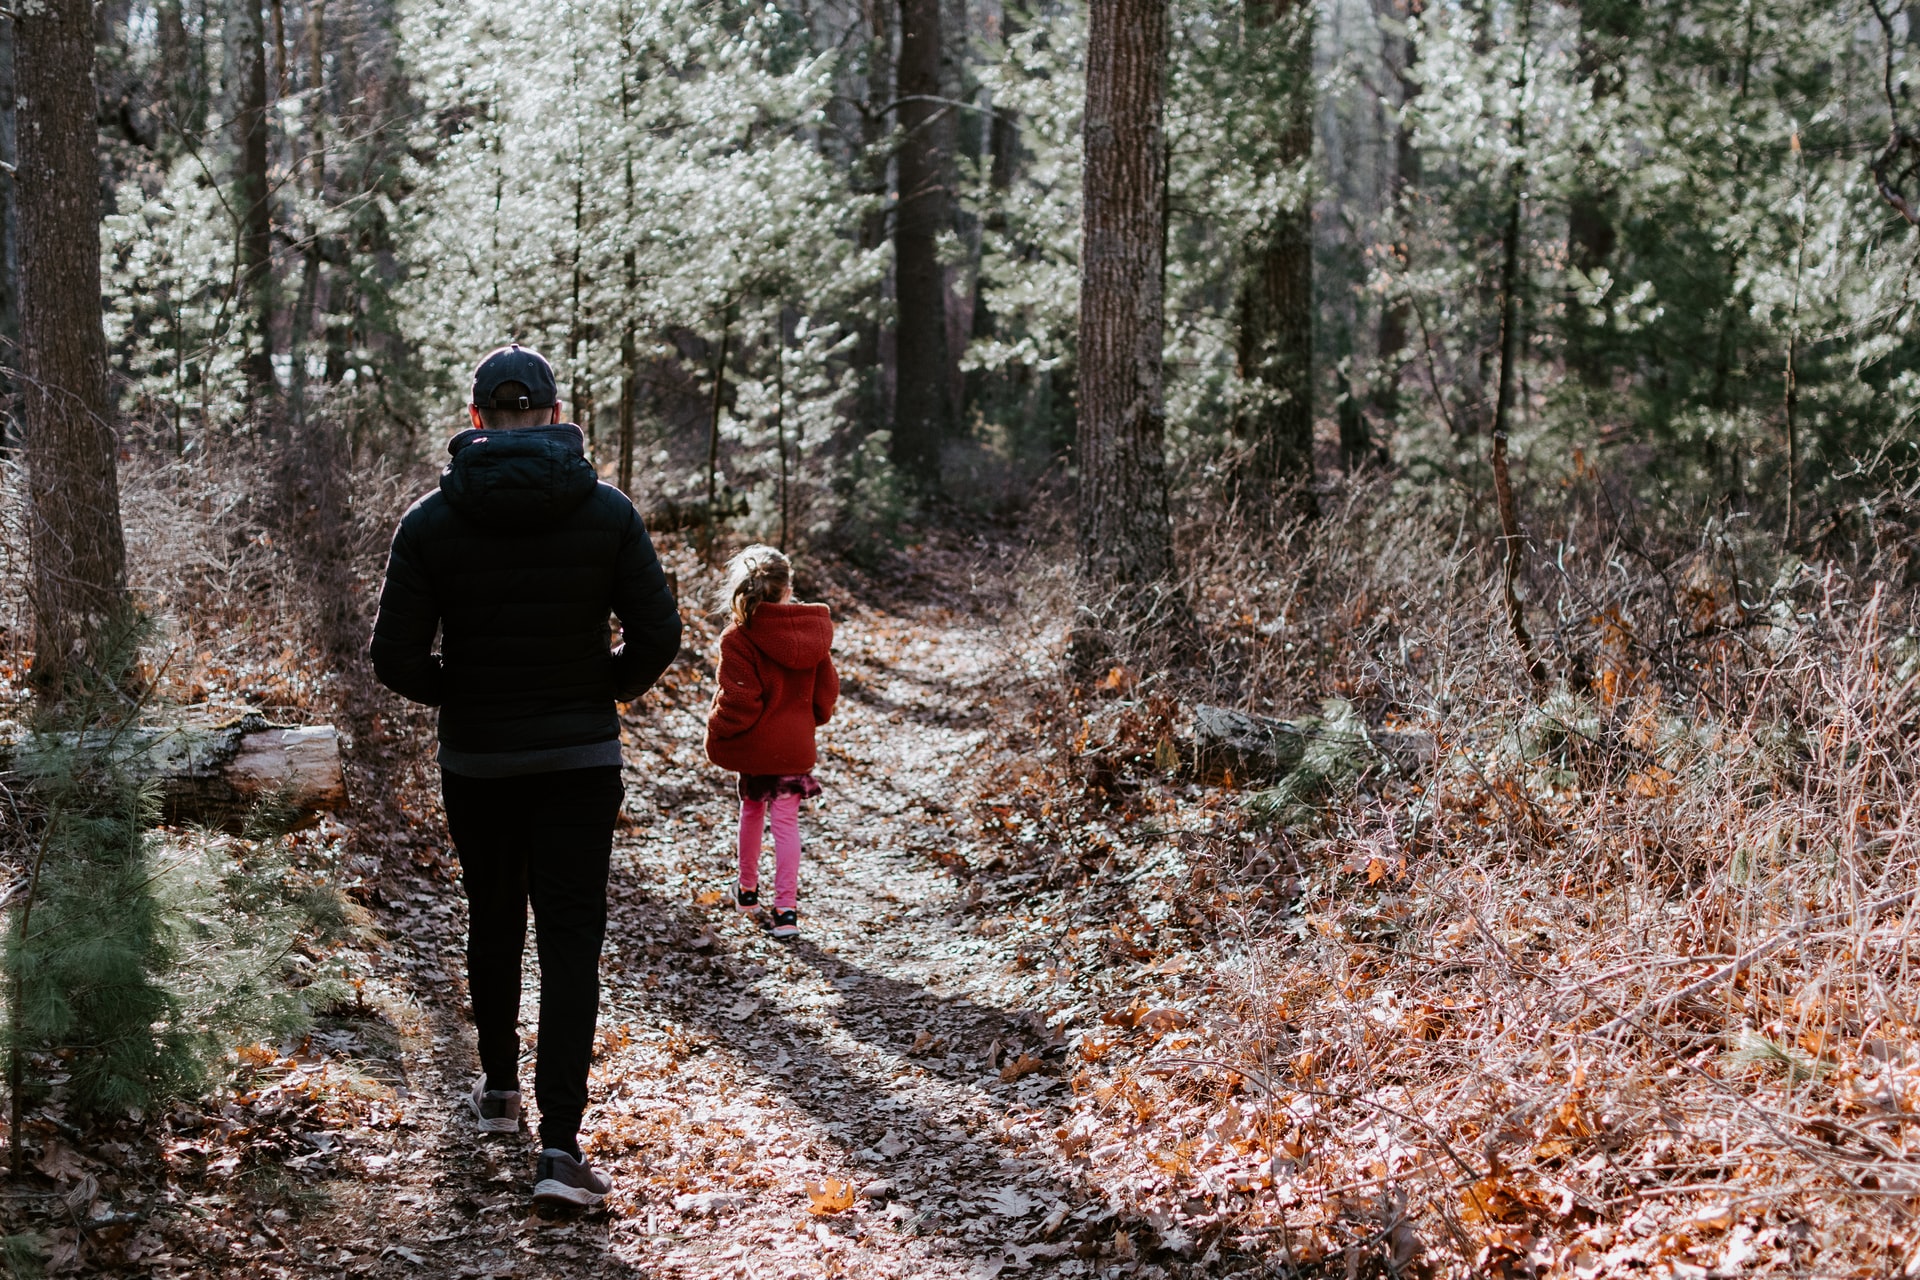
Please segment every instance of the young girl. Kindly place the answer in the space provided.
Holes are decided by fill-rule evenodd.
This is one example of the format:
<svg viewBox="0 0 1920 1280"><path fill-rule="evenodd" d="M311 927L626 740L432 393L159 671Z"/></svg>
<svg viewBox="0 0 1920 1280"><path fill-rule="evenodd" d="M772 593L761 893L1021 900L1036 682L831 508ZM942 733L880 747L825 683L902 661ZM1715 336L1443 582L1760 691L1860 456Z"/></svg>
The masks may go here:
<svg viewBox="0 0 1920 1280"><path fill-rule="evenodd" d="M732 901L744 913L758 907L758 869L764 824L770 808L776 859L771 933L779 939L797 936L797 889L801 845L797 816L801 801L819 794L820 786L811 773L816 761L815 728L830 719L838 694L838 680L830 655L832 625L827 605L791 602L791 562L772 547L754 544L730 560L723 594L731 617L721 637L718 690L708 718L707 753L714 764L740 773L741 820L738 847L739 869Z"/></svg>

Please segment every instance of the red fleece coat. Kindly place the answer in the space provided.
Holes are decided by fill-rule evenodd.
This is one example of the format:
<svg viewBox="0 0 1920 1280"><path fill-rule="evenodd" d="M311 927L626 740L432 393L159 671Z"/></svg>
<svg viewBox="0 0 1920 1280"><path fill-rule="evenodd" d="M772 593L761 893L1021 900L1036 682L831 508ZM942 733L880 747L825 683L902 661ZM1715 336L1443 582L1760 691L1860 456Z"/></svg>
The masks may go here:
<svg viewBox="0 0 1920 1280"><path fill-rule="evenodd" d="M833 630L828 608L825 604L767 603L757 606L747 627L730 624L722 634L717 693L708 717L707 754L715 765L744 774L791 775L809 773L816 764L815 728L829 720L839 695L838 678L829 654Z"/></svg>

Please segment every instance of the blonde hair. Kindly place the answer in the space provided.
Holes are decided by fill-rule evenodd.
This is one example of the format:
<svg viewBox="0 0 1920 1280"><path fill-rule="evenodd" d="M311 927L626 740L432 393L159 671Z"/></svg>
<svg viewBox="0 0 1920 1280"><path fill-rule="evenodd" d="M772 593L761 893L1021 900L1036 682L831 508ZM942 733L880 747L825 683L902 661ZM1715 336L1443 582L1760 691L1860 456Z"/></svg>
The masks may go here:
<svg viewBox="0 0 1920 1280"><path fill-rule="evenodd" d="M721 596L735 624L744 627L748 625L755 610L760 604L780 601L791 586L791 564L787 557L775 548L754 543L729 560Z"/></svg>

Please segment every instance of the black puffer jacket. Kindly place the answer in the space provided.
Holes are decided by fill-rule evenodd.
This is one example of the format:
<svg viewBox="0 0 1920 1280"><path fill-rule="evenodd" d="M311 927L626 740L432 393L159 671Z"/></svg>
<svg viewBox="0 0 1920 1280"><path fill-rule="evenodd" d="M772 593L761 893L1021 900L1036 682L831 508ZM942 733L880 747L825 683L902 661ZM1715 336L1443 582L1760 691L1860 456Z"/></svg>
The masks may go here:
<svg viewBox="0 0 1920 1280"><path fill-rule="evenodd" d="M578 426L560 425L504 431L469 430L453 438L438 488L411 506L395 533L371 644L371 659L380 682L413 701L439 707L442 746L463 753L525 752L602 743L619 737L614 701L635 699L655 682L679 651L681 626L678 610L639 513L620 491L601 482L584 455L584 438ZM626 642L610 651L609 614L619 617ZM441 635L440 653L432 652L436 629Z"/></svg>

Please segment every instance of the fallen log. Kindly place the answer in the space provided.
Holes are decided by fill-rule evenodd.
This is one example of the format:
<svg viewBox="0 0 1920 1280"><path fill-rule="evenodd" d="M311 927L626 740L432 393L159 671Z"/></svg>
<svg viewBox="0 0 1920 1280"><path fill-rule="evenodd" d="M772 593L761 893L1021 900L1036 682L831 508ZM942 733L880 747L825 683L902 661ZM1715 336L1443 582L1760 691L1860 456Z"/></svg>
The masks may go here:
<svg viewBox="0 0 1920 1280"><path fill-rule="evenodd" d="M162 821L171 825L197 824L239 831L262 808L276 810L275 821L293 825L345 803L345 786L338 731L332 725L292 726L273 723L255 712L219 723L147 726L0 740L0 765L30 783L37 774L46 774L64 755L77 750L103 753L110 764L158 785Z"/></svg>
<svg viewBox="0 0 1920 1280"><path fill-rule="evenodd" d="M1200 779L1214 784L1260 782L1284 777L1300 767L1311 745L1316 744L1374 758L1376 767L1415 777L1433 765L1439 751L1433 734L1413 730L1369 729L1351 719L1329 724L1315 717L1292 722L1208 705L1193 706L1194 762Z"/></svg>

